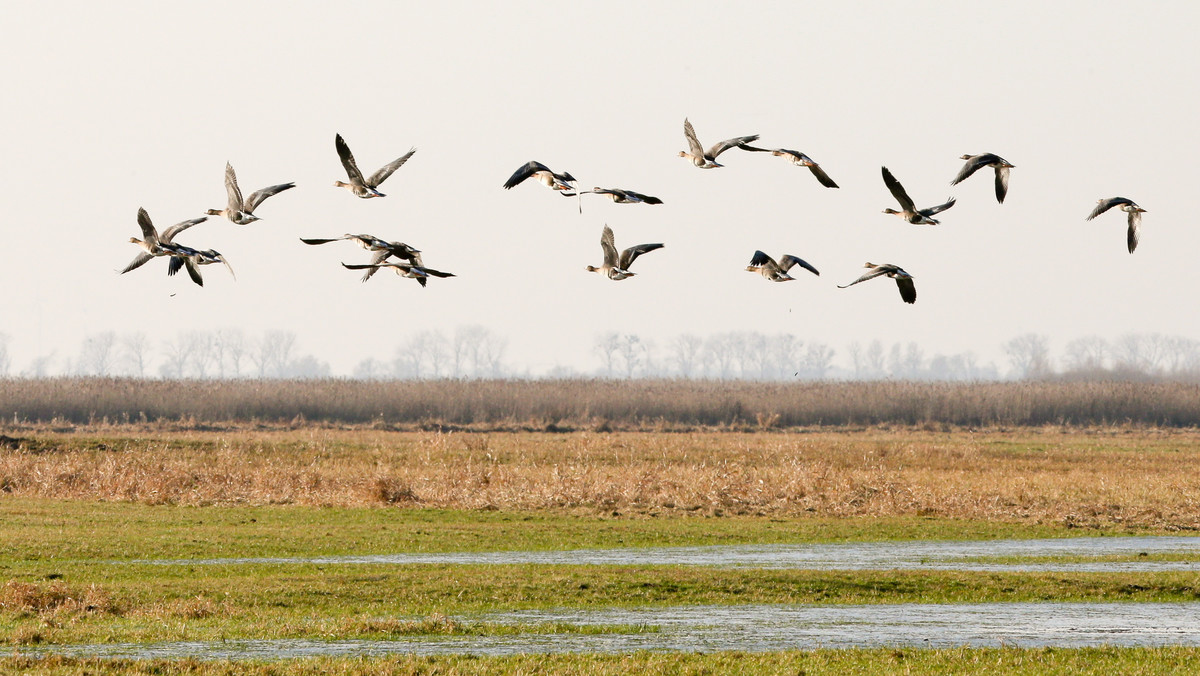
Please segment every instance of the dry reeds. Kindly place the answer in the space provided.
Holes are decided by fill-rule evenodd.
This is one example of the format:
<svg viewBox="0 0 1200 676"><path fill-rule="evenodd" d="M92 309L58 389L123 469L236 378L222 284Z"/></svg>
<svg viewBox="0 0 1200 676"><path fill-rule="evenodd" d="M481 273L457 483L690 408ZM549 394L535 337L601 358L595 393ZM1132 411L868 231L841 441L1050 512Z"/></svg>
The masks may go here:
<svg viewBox="0 0 1200 676"><path fill-rule="evenodd" d="M41 435L15 450L0 451L0 481L13 496L171 504L285 504L439 508L520 511L554 510L639 515L808 515L828 517L924 516L997 521L1186 529L1200 528L1200 434L1192 431L1097 431L1023 430L1017 434L888 430L722 433L528 433L494 434L309 429L292 431L191 432L108 438L102 443L65 434Z"/></svg>
<svg viewBox="0 0 1200 676"><path fill-rule="evenodd" d="M736 428L900 424L946 424L958 426L1133 425L1180 427L1200 427L1200 385L1179 383L1082 382L935 383L906 382L808 383L791 384L676 380L402 381L306 380L161 381L112 378L63 378L40 380L0 379L0 419L12 424L182 421L193 426L234 422L376 424L430 429L469 426L478 428L567 430Z"/></svg>

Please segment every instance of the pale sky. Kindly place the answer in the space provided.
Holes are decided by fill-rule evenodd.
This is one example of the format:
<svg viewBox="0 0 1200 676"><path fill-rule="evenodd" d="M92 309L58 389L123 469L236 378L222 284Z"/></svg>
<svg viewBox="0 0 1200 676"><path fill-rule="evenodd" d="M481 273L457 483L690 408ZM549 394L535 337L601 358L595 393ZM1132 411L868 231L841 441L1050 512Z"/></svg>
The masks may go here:
<svg viewBox="0 0 1200 676"><path fill-rule="evenodd" d="M507 362L537 374L560 364L590 371L595 334L613 329L665 343L678 334L752 330L830 344L843 364L849 341L920 342L929 353L973 351L1002 363L999 345L1019 333L1046 333L1056 351L1074 337L1155 332L1200 338L1193 297L1200 285L1200 228L1194 215L1200 67L1200 6L1189 2L1040 2L604 3L270 3L3 3L3 214L0 320L17 373L40 353L76 354L84 334L144 331L156 342L192 328L294 331L299 352L315 354L342 375L367 356L387 359L415 331L479 324L508 339ZM225 205L224 162L232 161L244 193L290 180L298 187L266 201L249 227L214 218L178 236L179 243L222 251L239 276L206 266L204 289L165 274L164 259L118 276L135 254L139 206L162 228ZM297 238L333 236L365 232L421 248L426 265L459 275L421 287L385 271L365 285L339 262L366 262L370 255L348 242L308 248ZM705 146L736 135L761 134L760 146L799 149L821 163L842 189L824 190L807 171L767 155L728 151L722 169L700 170L678 157L688 116ZM507 192L500 185L531 158L578 177L580 187L621 187L660 196L663 206L619 205L591 196L578 206L531 181ZM331 183L346 178L334 150L334 133L343 134L366 174L416 145L418 152L381 187L386 199L359 200ZM615 283L583 270L602 261L598 238L607 222L619 246L662 241L667 247L637 260L634 279ZM959 198L938 227L916 227L880 212L895 205L879 175L886 164L921 207ZM743 270L755 249L801 256L822 273L775 285ZM995 152L1015 164L1006 203L996 204L989 169L951 188L963 153ZM1128 196L1147 209L1137 253L1127 254L1123 212L1084 221L1099 197ZM865 261L900 264L917 278L918 302L904 305L890 279L837 290L858 276Z"/></svg>

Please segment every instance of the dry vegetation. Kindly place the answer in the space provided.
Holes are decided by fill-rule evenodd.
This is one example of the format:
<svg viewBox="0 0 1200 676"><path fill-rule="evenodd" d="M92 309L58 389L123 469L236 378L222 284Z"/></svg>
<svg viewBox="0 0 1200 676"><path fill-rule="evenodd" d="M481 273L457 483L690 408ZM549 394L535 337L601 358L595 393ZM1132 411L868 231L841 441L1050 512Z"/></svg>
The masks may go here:
<svg viewBox="0 0 1200 676"><path fill-rule="evenodd" d="M632 515L721 514L844 516L921 516L1094 526L1192 530L1200 526L1200 435L1197 431L1116 429L1084 431L1054 428L1000 432L899 430L652 433L485 433L399 432L368 429L331 429L152 432L116 427L73 433L38 432L0 447L0 489L12 495L70 499L183 504L286 504L612 512Z"/></svg>
<svg viewBox="0 0 1200 676"><path fill-rule="evenodd" d="M1200 385L1179 383L1085 382L927 383L877 381L856 383L813 382L771 383L665 380L464 381L244 380L167 381L106 378L65 378L40 380L0 379L0 417L15 423L79 424L100 422L185 421L210 424L237 421L289 422L294 421L401 426L428 429L466 426L495 429L690 429L700 427L730 428L942 423L963 426L1068 424L1087 425L1131 424L1176 427L1200 427Z"/></svg>

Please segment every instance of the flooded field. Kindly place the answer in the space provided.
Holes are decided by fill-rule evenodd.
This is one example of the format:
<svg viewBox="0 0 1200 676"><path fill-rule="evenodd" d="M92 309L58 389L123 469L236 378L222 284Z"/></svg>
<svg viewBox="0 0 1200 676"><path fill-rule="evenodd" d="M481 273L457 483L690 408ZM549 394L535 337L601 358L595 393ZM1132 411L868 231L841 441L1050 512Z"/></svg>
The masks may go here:
<svg viewBox="0 0 1200 676"><path fill-rule="evenodd" d="M612 565L670 565L829 570L944 570L1033 572L1136 572L1200 570L1200 537L1146 536L1142 537L1092 537L1048 539L972 541L915 541L788 545L748 545L542 551L416 553L331 557L243 558L135 561L162 565L241 564L497 564ZM1162 555L1180 555L1194 560L1159 561L1142 559ZM1091 558L1126 558L1130 560L1085 560ZM1067 561L1043 561L1055 557L1074 559ZM1034 558L1038 561L1022 563L1021 558Z"/></svg>
<svg viewBox="0 0 1200 676"><path fill-rule="evenodd" d="M697 652L738 650L751 652L825 648L1000 646L1020 647L1153 646L1200 646L1200 604L1099 603L1001 603L993 604L907 604L844 606L797 606L777 605L680 607L660 609L585 611L574 610L507 612L468 617L463 620L503 623L544 623L652 625L659 628L659 632L628 634L558 634L487 637L406 637L393 640L267 640L141 644L70 645L25 649L28 653L131 658L274 659L321 656L349 656L406 653L424 655L465 653L492 656L522 653L621 653L639 650Z"/></svg>

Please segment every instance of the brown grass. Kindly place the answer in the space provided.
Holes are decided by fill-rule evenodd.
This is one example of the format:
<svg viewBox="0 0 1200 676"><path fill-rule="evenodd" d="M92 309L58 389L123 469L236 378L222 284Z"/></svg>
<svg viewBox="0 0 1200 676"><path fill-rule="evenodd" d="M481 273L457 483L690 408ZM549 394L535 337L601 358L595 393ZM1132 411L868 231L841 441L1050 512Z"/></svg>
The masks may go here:
<svg viewBox="0 0 1200 676"><path fill-rule="evenodd" d="M1200 432L1186 430L1058 429L980 432L870 429L856 432L806 431L743 433L456 433L318 429L259 431L146 433L112 428L103 437L41 432L0 453L0 485L9 495L164 504L286 504L608 512L639 515L704 514L879 516L911 515L1024 522L1190 529L1200 528Z"/></svg>
<svg viewBox="0 0 1200 676"><path fill-rule="evenodd" d="M1180 383L1083 382L936 383L890 382L838 383L830 382L768 383L668 380L652 381L565 380L561 381L360 381L344 380L266 381L171 381L106 378L62 378L42 380L0 379L0 414L14 425L46 423L77 424L179 421L191 427L236 422L367 424L412 429L446 429L464 426L529 430L692 429L710 427L739 429L882 424L947 424L963 426L1070 424L1074 425L1129 424L1200 428L1200 385Z"/></svg>

